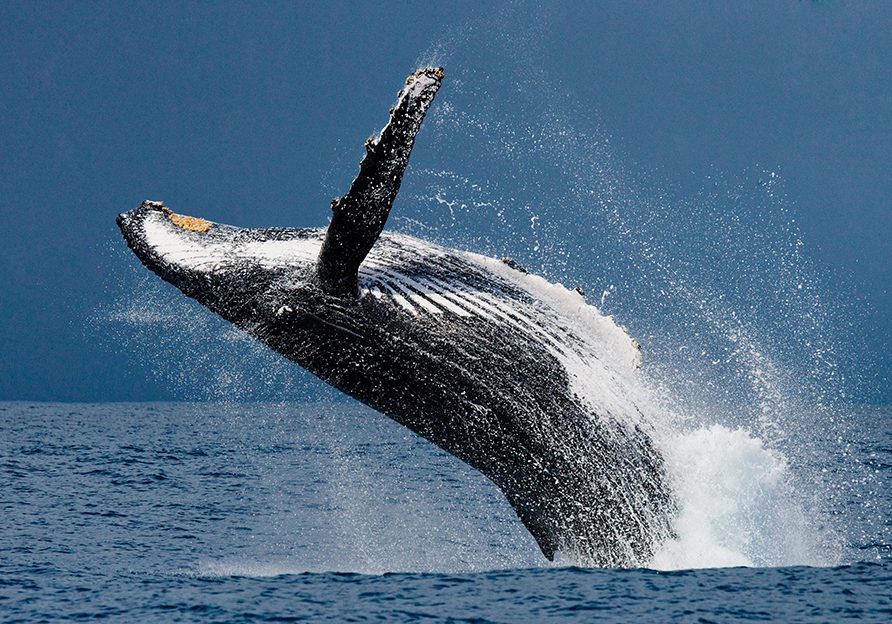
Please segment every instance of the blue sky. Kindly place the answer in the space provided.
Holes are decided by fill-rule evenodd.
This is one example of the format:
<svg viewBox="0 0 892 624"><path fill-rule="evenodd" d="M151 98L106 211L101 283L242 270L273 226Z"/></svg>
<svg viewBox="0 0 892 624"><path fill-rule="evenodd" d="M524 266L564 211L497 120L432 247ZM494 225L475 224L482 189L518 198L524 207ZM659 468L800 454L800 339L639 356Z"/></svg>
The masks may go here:
<svg viewBox="0 0 892 624"><path fill-rule="evenodd" d="M682 303L664 305L651 299L659 284L726 302L724 332L734 318L773 350L774 361L796 370L796 359L834 357L835 382L852 401L891 402L892 275L892 4L881 3L781 2L752 3L506 3L480 7L479 3L3 3L0 7L2 117L0 127L0 399L69 400L195 399L157 369L199 367L202 343L164 343L184 330L162 322L145 342L131 341L113 313L123 307L178 306L177 295L148 282L120 240L113 217L147 198L162 199L181 212L239 225L325 225L330 198L346 189L356 171L364 138L382 126L401 79L421 61L445 64L447 80L417 147L390 227L495 254L516 256L553 279L574 280L595 292L610 291L607 307L666 363L671 349L698 339L721 353L723 336L701 337ZM204 344L216 354L228 344L211 331Z"/></svg>

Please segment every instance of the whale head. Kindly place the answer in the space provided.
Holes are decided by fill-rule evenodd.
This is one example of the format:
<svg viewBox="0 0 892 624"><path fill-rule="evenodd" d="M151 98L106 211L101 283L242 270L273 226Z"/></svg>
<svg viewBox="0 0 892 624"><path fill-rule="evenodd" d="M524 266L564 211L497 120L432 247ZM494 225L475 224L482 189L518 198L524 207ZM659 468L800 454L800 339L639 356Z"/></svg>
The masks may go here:
<svg viewBox="0 0 892 624"><path fill-rule="evenodd" d="M271 292L286 290L296 295L317 290L314 282L316 263L325 231L308 228L276 228L262 229L240 228L217 223L201 218L179 215L158 201L144 201L138 208L118 215L117 222L130 248L145 266L189 296L236 324L243 325L258 316L269 314L275 302L266 300Z"/></svg>

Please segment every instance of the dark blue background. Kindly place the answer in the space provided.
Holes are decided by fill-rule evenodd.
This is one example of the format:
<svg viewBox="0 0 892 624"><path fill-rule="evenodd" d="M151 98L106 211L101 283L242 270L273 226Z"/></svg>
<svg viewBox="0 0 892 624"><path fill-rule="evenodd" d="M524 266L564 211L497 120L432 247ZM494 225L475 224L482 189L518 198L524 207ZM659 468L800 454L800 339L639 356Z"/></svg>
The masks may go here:
<svg viewBox="0 0 892 624"><path fill-rule="evenodd" d="M132 269L115 226L114 216L147 198L163 199L183 212L241 225L324 225L330 198L348 187L360 158L362 140L382 125L400 81L444 30L459 33L469 24L485 37L486 21L505 15L529 32L531 50L542 70L572 93L580 110L605 128L626 167L682 196L698 192L707 176L762 167L779 172L811 258L853 305L851 322L871 352L849 372L869 379L856 400L892 403L888 382L892 328L892 214L889 199L892 188L892 4L785 2L755 3L572 3L542 9L534 4L509 5L505 11L479 8L479 3L211 3L4 3L0 6L0 145L0 399L110 400L171 398L177 395L137 365L139 356L97 338L104 330L97 308L117 296L113 276ZM513 59L482 49L454 51L447 72L472 61L489 72ZM479 157L471 143L441 165L455 170ZM416 159L432 148L421 139ZM509 179L510 172L496 170L493 179Z"/></svg>

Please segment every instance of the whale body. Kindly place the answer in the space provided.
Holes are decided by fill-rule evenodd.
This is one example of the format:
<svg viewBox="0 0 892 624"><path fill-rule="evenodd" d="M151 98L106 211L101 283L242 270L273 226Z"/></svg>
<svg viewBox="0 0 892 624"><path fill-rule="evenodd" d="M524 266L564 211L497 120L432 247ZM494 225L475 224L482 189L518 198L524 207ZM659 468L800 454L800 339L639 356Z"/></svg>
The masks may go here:
<svg viewBox="0 0 892 624"><path fill-rule="evenodd" d="M528 273L513 263L448 248L408 236L382 231L421 123L443 77L440 68L423 68L410 76L382 132L366 141L366 156L348 193L332 202L333 216L328 228L240 228L177 214L160 202L148 201L117 219L128 245L150 270L232 323L328 383L386 415L482 472L499 487L548 560L560 551L581 564L608 566L644 565L670 533L675 504L652 428L633 399L640 356L637 345L624 330L584 301L582 295Z"/></svg>

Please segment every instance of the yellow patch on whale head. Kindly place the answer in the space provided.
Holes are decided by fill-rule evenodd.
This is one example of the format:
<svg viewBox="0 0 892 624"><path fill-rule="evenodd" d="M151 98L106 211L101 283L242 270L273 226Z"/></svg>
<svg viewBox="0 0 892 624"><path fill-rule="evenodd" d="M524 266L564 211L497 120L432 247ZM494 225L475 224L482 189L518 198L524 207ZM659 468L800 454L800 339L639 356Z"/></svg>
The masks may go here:
<svg viewBox="0 0 892 624"><path fill-rule="evenodd" d="M186 230L200 232L207 232L213 223L205 219L196 217L181 215L177 214L167 208L166 211L167 215L172 222L179 227Z"/></svg>

